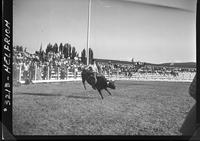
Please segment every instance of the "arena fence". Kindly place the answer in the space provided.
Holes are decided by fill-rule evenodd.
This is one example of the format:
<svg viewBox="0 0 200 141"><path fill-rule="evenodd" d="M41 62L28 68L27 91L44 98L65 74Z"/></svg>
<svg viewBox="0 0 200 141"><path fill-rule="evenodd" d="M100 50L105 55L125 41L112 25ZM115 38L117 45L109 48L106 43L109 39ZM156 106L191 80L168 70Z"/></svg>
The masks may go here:
<svg viewBox="0 0 200 141"><path fill-rule="evenodd" d="M31 79L33 83L53 82L78 81L81 81L81 71L75 70L77 71L71 70L65 70L64 73L60 67L59 67L56 69L48 67L47 66L46 76L42 67L39 67L35 65L34 69L28 71L29 73L28 78L30 78ZM129 80L148 81L175 81L188 82L192 82L193 79L196 73L194 72L181 72L177 73L180 75L176 76L168 75L164 74L148 73L142 73L136 72L138 73L132 73L132 76L130 77L122 73L121 74L117 73L104 73L104 75L107 79L112 80ZM21 83L25 83L24 69L23 71L22 66L23 65L19 65L13 69L13 80Z"/></svg>

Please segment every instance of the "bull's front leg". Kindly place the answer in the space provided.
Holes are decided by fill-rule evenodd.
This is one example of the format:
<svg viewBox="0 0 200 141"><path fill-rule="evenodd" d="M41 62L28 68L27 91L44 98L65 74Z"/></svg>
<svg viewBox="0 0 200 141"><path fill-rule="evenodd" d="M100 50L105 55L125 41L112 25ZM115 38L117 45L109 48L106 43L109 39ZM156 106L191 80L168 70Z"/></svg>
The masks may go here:
<svg viewBox="0 0 200 141"><path fill-rule="evenodd" d="M99 93L102 99L103 99L103 97L101 91L102 90L98 90Z"/></svg>
<svg viewBox="0 0 200 141"><path fill-rule="evenodd" d="M111 95L110 90L109 92L107 88L104 89Z"/></svg>

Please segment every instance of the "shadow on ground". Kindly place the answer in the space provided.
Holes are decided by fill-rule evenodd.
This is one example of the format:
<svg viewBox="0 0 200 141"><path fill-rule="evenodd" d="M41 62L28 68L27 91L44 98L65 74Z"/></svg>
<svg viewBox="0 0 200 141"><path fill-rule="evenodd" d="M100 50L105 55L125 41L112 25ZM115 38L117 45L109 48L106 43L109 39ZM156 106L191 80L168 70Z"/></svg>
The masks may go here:
<svg viewBox="0 0 200 141"><path fill-rule="evenodd" d="M95 99L96 97L81 96L79 95L71 95L67 96L60 94L56 94L42 93L33 93L21 92L19 93L14 93L17 95L27 95L42 96L64 96L68 98L72 98L83 99Z"/></svg>

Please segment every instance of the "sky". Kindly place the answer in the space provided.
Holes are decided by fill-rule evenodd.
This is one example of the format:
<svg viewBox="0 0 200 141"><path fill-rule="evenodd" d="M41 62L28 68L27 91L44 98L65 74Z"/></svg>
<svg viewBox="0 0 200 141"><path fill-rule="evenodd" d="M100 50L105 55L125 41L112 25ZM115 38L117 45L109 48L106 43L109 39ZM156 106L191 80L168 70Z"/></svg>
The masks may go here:
<svg viewBox="0 0 200 141"><path fill-rule="evenodd" d="M118 60L125 60L130 61L132 57L136 61L142 61L152 63L181 62L196 62L196 0L92 0L91 14L90 41L90 46L93 50L95 58L111 59ZM61 43L69 43L76 48L79 53L85 48L87 47L87 35L88 13L88 0L13 0L13 44L25 46L29 52L33 53L40 48L41 43L44 50L48 44Z"/></svg>

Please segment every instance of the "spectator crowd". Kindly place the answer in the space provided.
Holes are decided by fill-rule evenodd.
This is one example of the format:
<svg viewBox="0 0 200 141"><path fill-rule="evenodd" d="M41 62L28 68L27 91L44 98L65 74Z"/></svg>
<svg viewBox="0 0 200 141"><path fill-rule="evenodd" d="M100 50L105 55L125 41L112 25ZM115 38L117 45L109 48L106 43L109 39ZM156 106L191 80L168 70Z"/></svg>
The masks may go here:
<svg viewBox="0 0 200 141"><path fill-rule="evenodd" d="M82 68L86 66L81 60L81 58L77 57L73 59L68 58L64 58L62 54L57 53L57 54L50 52L47 54L45 59L41 60L39 55L33 54L28 53L27 51L22 49L23 50L18 51L14 49L13 52L13 79L17 81L29 79L30 80L38 80L61 79L67 79L69 75L70 74L71 74L75 77L76 77L81 74L80 73ZM116 63L109 61L106 62L96 61L100 69L99 69L101 74L109 76L115 76L120 75L126 77L131 77L134 73L147 74L151 74L168 75L172 75L175 77L181 72L186 72L193 73L197 72L195 68L183 68L160 66L156 66L150 65L140 62L135 62L124 64L126 63Z"/></svg>

